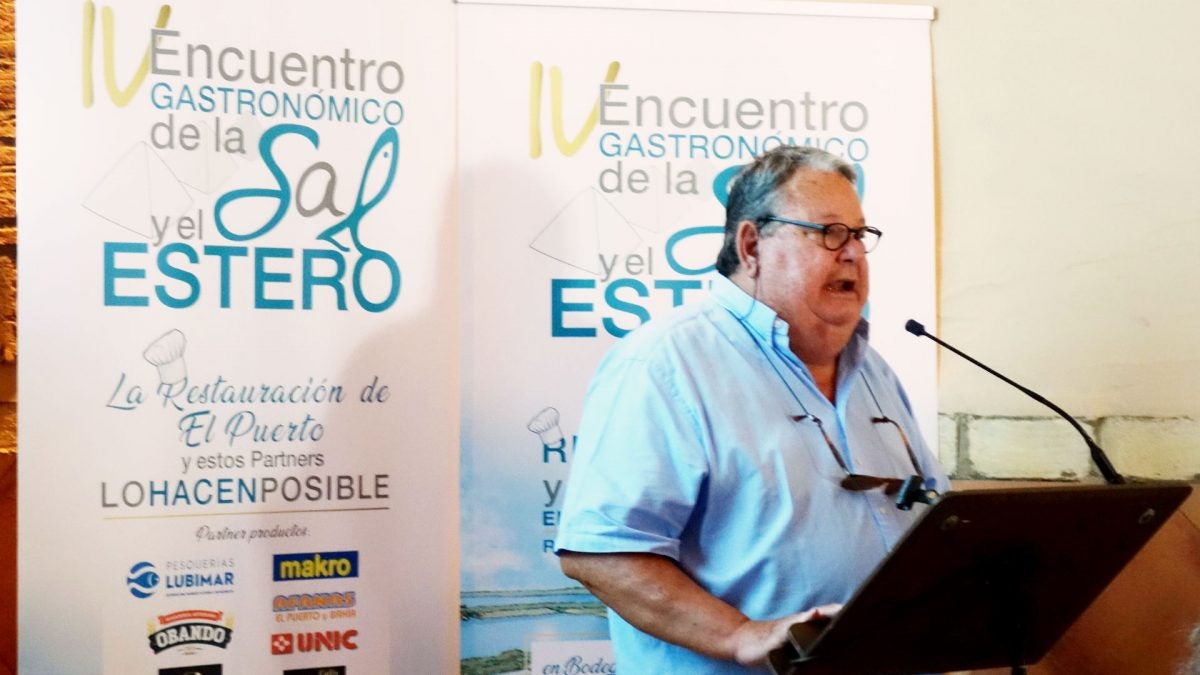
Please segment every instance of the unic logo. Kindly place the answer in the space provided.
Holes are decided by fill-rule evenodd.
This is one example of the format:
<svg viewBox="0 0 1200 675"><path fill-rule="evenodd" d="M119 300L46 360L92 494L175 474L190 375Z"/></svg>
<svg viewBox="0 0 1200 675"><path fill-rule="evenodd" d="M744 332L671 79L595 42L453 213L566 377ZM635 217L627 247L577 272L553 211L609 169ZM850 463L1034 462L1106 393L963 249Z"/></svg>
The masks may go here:
<svg viewBox="0 0 1200 675"><path fill-rule="evenodd" d="M358 646L356 641L358 634L356 628L344 631L332 630L320 632L290 633L277 633L271 635L271 654L276 655L283 655L297 653L348 650L356 650Z"/></svg>
<svg viewBox="0 0 1200 675"><path fill-rule="evenodd" d="M563 156L573 156L587 139L598 122L600 111L600 100L598 95L582 127L573 139L568 139L564 130L562 107L563 86L561 69L554 65L550 69L550 109L551 127L555 145ZM530 155L534 160L542 156L542 102L543 64L536 60L531 66L529 131L530 137ZM603 80L604 85L615 82L621 63L614 61L609 64Z"/></svg>
<svg viewBox="0 0 1200 675"><path fill-rule="evenodd" d="M150 45L147 45L145 52L130 81L122 89L118 84L114 62L115 30L115 20L112 8L106 6L101 9L102 53L104 84L110 100L118 107L124 107L130 102L144 81L149 71L151 59ZM83 57L82 88L83 104L86 109L94 104L94 71L93 62L96 6L92 0L86 0L83 6L83 34L82 49ZM166 28L171 12L171 6L165 4L160 6L154 27L159 29Z"/></svg>
<svg viewBox="0 0 1200 675"><path fill-rule="evenodd" d="M353 551L285 554L277 554L273 556L273 581L283 581L350 578L358 576L358 551Z"/></svg>

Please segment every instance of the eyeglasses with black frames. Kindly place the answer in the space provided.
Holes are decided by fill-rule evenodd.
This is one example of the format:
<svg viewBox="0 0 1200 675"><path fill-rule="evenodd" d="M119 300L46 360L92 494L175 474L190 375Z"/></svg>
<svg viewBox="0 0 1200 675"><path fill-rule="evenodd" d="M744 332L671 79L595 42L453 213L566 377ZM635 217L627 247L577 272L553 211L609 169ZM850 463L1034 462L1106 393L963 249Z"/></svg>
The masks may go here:
<svg viewBox="0 0 1200 675"><path fill-rule="evenodd" d="M845 246L852 237L861 242L866 252L871 252L878 244L882 236L882 231L874 227L852 228L842 223L820 224L772 216L764 216L757 221L760 226L768 222L775 222L821 232L822 236L821 240L823 245L827 250L836 251Z"/></svg>
<svg viewBox="0 0 1200 675"><path fill-rule="evenodd" d="M930 504L939 497L935 491L924 489L925 478L909 441L901 426L896 422L885 415L871 418L873 424L890 424L896 429L916 473L907 479L881 477L851 472L848 466L826 431L820 418L810 414L792 416L793 421L811 420L820 431L833 457L845 474L839 486L848 491L858 492L881 488L886 495L896 497L896 506L902 510L909 510L914 502Z"/></svg>

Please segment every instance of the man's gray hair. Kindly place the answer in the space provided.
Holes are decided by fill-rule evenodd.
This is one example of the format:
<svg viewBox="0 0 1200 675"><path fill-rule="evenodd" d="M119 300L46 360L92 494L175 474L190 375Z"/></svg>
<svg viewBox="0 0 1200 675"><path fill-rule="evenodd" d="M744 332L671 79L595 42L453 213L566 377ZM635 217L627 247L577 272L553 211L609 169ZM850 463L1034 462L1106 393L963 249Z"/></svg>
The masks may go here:
<svg viewBox="0 0 1200 675"><path fill-rule="evenodd" d="M805 146L779 146L765 153L753 162L744 166L733 180L726 205L726 219L724 227L724 241L716 262L716 270L726 277L735 272L739 264L736 237L738 226L743 221L750 221L759 227L761 218L778 214L782 196L781 189L797 171L804 170L839 173L854 185L858 179L857 172L847 161L818 148Z"/></svg>

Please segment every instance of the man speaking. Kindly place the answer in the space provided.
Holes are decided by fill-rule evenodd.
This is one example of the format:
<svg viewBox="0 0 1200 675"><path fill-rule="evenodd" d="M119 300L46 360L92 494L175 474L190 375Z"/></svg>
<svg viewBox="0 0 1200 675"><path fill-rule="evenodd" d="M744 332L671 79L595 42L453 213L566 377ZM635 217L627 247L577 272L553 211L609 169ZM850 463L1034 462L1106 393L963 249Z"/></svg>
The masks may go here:
<svg viewBox="0 0 1200 675"><path fill-rule="evenodd" d="M609 607L610 630L618 666L623 673L762 673L768 652L784 642L789 625L836 612L913 522L917 514L898 510L887 493L900 479L916 474L938 491L948 488L946 476L922 440L903 389L892 370L867 343L868 324L860 317L870 289L867 257L882 233L866 223L855 189L855 170L841 159L815 148L784 146L767 153L740 171L729 194L723 243L710 296L646 324L619 343L601 362L587 394L556 547L564 573L579 581Z"/></svg>

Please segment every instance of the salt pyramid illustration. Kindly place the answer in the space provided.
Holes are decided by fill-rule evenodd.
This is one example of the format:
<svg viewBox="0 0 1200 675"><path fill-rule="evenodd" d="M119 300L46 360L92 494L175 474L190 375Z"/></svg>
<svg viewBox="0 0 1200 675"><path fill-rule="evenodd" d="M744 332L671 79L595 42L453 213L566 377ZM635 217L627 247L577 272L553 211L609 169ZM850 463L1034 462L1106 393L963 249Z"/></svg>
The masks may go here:
<svg viewBox="0 0 1200 675"><path fill-rule="evenodd" d="M605 197L594 188L589 187L572 199L531 242L530 247L547 256L597 276L601 274L600 255L626 254L638 246L643 239L633 226Z"/></svg>
<svg viewBox="0 0 1200 675"><path fill-rule="evenodd" d="M236 172L238 165L230 153L217 150L216 143L222 140L216 138L216 131L207 123L202 122L197 125L200 135L194 150L175 149L164 151L165 162L174 174L181 182L205 194L211 194Z"/></svg>
<svg viewBox="0 0 1200 675"><path fill-rule="evenodd" d="M147 238L154 237L151 215L161 220L165 216L175 218L187 210L193 201L186 189L163 160L145 142L138 142L109 170L83 202L84 208L115 224Z"/></svg>

